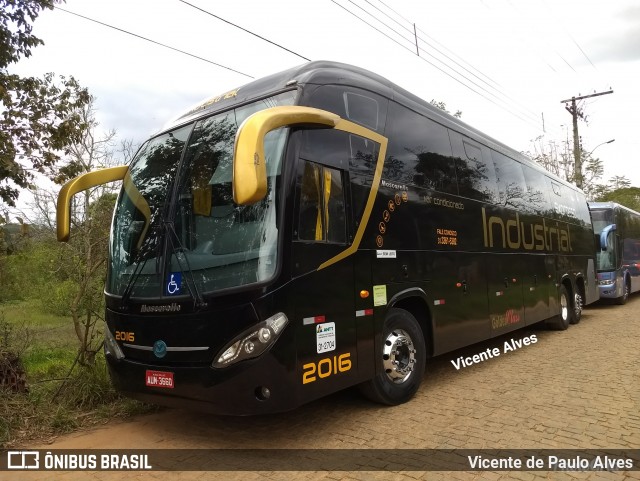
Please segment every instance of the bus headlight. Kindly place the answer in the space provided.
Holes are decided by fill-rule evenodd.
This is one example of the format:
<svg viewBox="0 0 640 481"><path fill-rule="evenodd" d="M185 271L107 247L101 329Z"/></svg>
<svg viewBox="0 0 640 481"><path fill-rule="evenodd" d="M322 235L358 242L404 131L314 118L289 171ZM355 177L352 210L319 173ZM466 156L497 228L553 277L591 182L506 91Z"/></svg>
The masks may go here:
<svg viewBox="0 0 640 481"><path fill-rule="evenodd" d="M107 326L105 324L105 336L104 345L105 355L115 357L116 360L120 360L124 358L124 354Z"/></svg>
<svg viewBox="0 0 640 481"><path fill-rule="evenodd" d="M251 359L259 356L268 350L276 341L288 322L287 316L283 313L278 313L265 320L245 331L224 347L216 356L212 366L214 368L224 368L242 360Z"/></svg>

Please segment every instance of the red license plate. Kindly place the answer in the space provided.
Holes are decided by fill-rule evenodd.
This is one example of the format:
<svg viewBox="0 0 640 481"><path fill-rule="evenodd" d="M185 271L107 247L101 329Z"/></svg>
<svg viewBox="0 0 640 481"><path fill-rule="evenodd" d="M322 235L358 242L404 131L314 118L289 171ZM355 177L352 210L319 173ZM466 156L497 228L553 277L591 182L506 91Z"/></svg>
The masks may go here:
<svg viewBox="0 0 640 481"><path fill-rule="evenodd" d="M156 371L146 370L146 386L154 387L167 388L174 388L174 375L172 372Z"/></svg>

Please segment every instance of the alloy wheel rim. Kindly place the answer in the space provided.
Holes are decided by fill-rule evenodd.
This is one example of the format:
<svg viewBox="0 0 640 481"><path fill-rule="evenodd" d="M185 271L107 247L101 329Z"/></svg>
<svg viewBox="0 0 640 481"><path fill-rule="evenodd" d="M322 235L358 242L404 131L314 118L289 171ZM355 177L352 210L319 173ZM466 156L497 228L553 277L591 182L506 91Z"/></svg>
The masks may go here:
<svg viewBox="0 0 640 481"><path fill-rule="evenodd" d="M563 320L567 320L568 318L568 304L566 295L562 294L560 301L561 309L561 316Z"/></svg>
<svg viewBox="0 0 640 481"><path fill-rule="evenodd" d="M383 347L383 365L386 375L393 383L398 384L406 382L412 374L415 368L416 359L415 358L416 351L412 340L408 333L401 329L396 329L391 331L385 340Z"/></svg>

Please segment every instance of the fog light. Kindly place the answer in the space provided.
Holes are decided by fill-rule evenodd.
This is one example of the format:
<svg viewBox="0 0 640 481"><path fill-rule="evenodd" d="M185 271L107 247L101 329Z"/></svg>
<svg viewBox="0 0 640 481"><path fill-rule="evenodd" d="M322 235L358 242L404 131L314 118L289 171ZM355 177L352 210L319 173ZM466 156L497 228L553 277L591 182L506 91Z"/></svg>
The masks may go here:
<svg viewBox="0 0 640 481"><path fill-rule="evenodd" d="M258 386L255 391L256 398L261 401L265 401L269 399L271 394L270 389L264 386Z"/></svg>

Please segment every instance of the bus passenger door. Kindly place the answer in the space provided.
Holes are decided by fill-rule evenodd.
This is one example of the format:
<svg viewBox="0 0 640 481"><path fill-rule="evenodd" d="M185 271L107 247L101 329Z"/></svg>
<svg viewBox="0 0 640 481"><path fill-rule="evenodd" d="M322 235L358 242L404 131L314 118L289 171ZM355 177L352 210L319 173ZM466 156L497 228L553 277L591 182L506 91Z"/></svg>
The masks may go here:
<svg viewBox="0 0 640 481"><path fill-rule="evenodd" d="M347 227L349 207L345 193L348 176L346 171L306 159L298 160L296 198L292 251L293 292L295 308L297 374L300 380L300 395L302 403L353 384L358 372L355 315L355 304L353 294L354 275L353 256L340 257L351 241Z"/></svg>

